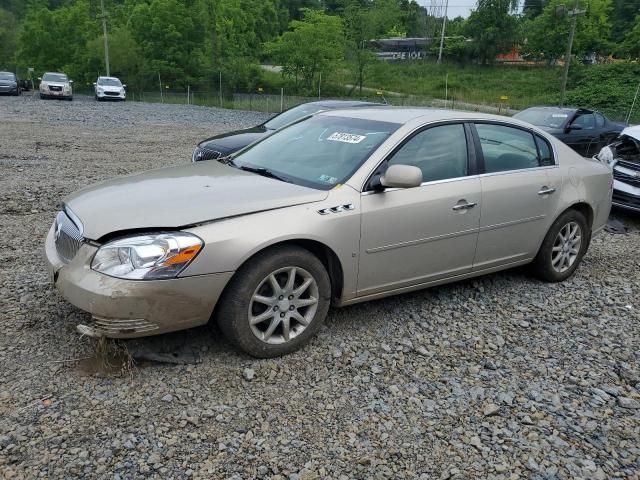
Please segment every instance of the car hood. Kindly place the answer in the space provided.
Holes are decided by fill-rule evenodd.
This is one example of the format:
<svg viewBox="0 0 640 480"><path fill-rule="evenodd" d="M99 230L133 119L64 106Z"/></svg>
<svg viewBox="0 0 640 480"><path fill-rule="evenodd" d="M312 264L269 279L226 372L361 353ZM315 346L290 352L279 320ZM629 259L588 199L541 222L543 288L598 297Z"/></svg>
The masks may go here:
<svg viewBox="0 0 640 480"><path fill-rule="evenodd" d="M564 128L553 127L545 126L536 126L540 129L552 135L560 135L565 133Z"/></svg>
<svg viewBox="0 0 640 480"><path fill-rule="evenodd" d="M211 137L199 143L199 147L211 150L221 151L225 155L236 151L265 136L270 131L262 126L258 126L247 129L239 130L226 133Z"/></svg>
<svg viewBox="0 0 640 480"><path fill-rule="evenodd" d="M64 199L64 203L83 223L83 234L85 238L97 240L107 234L136 229L174 229L214 220L306 203L322 201L329 193L261 176L213 161L147 171L140 174L116 178L78 191Z"/></svg>
<svg viewBox="0 0 640 480"><path fill-rule="evenodd" d="M12 86L16 85L17 82L12 80L0 80L0 85L7 86L7 85Z"/></svg>
<svg viewBox="0 0 640 480"><path fill-rule="evenodd" d="M622 130L621 135L626 135L640 141L640 125L635 125L637 126L627 127Z"/></svg>
<svg viewBox="0 0 640 480"><path fill-rule="evenodd" d="M68 82L56 82L46 81L42 81L41 84L48 86L58 86L62 87L66 86L70 86L70 83Z"/></svg>

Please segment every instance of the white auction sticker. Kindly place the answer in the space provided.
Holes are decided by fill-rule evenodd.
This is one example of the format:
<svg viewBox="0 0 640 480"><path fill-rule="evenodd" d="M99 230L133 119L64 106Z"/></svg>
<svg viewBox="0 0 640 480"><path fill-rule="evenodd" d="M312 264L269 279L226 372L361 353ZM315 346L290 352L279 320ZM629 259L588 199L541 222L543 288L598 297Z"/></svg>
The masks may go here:
<svg viewBox="0 0 640 480"><path fill-rule="evenodd" d="M327 137L327 140L336 141L355 144L359 143L367 137L365 136L340 132L336 132Z"/></svg>
<svg viewBox="0 0 640 480"><path fill-rule="evenodd" d="M569 115L567 114L552 114L552 118L565 118Z"/></svg>

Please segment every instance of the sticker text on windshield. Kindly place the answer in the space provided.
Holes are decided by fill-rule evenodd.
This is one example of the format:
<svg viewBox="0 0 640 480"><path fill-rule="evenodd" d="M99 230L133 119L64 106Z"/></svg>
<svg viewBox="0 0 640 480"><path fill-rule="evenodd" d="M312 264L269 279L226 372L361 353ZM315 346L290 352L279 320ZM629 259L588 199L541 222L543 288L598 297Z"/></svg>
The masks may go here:
<svg viewBox="0 0 640 480"><path fill-rule="evenodd" d="M365 136L354 134L340 132L336 132L327 137L327 140L355 144L359 143L367 137Z"/></svg>

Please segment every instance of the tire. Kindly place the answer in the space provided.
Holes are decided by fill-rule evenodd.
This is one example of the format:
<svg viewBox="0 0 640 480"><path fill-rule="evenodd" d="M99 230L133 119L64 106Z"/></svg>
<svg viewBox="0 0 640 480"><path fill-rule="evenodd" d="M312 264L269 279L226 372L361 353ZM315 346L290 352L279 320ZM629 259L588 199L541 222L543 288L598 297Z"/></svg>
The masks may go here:
<svg viewBox="0 0 640 480"><path fill-rule="evenodd" d="M331 293L331 283L328 273L319 259L307 250L294 246L279 246L264 251L256 255L238 270L223 293L216 311L217 323L227 339L245 353L258 358L271 358L291 353L306 344L318 331L325 319L330 305ZM292 270L294 279L293 288L287 288ZM296 293L309 279L313 280L306 288ZM281 290L276 291L272 282L272 276ZM263 320L250 324L250 317ZM284 328L289 324L288 338ZM255 301L257 295L263 301Z"/></svg>
<svg viewBox="0 0 640 480"><path fill-rule="evenodd" d="M552 225L544 239L539 251L532 264L532 271L535 276L546 282L559 282L565 280L574 274L589 246L591 233L584 215L576 210L571 209L564 212ZM569 238L567 242L563 242L562 238Z"/></svg>
<svg viewBox="0 0 640 480"><path fill-rule="evenodd" d="M44 100L45 99L47 98L42 94L40 94L40 99Z"/></svg>

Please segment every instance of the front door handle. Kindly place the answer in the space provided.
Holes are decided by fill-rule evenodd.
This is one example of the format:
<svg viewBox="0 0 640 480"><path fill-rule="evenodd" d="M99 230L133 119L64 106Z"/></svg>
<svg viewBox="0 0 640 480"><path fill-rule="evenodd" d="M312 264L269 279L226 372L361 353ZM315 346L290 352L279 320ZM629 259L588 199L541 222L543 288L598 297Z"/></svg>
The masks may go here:
<svg viewBox="0 0 640 480"><path fill-rule="evenodd" d="M545 195L554 193L556 190L555 188L551 188L544 186L544 188L543 186L539 192L538 190L538 195Z"/></svg>
<svg viewBox="0 0 640 480"><path fill-rule="evenodd" d="M454 211L471 209L472 208L476 206L478 204L475 202L469 202L467 203L461 204L457 204L452 207L452 208Z"/></svg>

